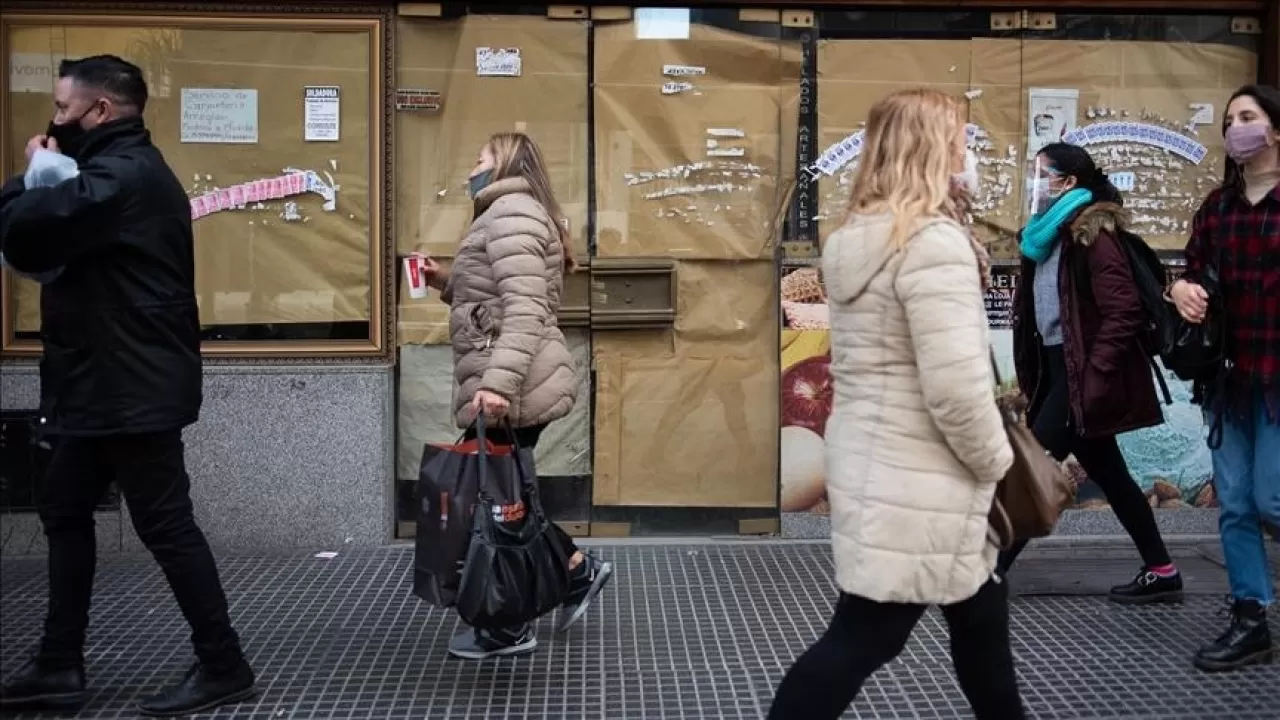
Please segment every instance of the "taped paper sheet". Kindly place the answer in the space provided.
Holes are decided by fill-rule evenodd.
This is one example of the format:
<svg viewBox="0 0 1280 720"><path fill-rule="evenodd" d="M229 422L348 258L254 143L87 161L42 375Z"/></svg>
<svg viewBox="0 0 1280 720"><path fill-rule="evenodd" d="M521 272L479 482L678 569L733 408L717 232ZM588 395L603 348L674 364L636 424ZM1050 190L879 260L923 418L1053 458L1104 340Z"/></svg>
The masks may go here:
<svg viewBox="0 0 1280 720"><path fill-rule="evenodd" d="M254 144L258 142L258 92L254 89L213 89L183 88L181 94L181 143Z"/></svg>
<svg viewBox="0 0 1280 720"><path fill-rule="evenodd" d="M1076 129L1078 112L1079 91L1075 89L1054 89L1032 88L1028 90L1027 158L1034 157L1044 146L1057 142L1065 142L1068 134Z"/></svg>
<svg viewBox="0 0 1280 720"><path fill-rule="evenodd" d="M476 71L478 76L490 76L519 77L522 73L522 63L521 52L519 48L501 48L480 47L476 49Z"/></svg>
<svg viewBox="0 0 1280 720"><path fill-rule="evenodd" d="M304 89L304 140L311 142L336 142L340 140L341 104L341 91L339 86L309 86Z"/></svg>

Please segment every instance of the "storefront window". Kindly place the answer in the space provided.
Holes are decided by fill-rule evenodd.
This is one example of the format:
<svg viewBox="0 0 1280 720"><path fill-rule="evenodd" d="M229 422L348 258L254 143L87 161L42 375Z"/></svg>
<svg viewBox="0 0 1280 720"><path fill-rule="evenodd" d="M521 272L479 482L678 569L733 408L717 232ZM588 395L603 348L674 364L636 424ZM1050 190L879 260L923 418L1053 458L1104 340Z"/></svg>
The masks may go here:
<svg viewBox="0 0 1280 720"><path fill-rule="evenodd" d="M1004 377L1012 378L1011 302L1022 265L1015 235L1030 215L1023 183L1038 149L1053 141L1084 145L1122 193L1129 228L1173 262L1187 241L1190 221L1205 196L1221 182L1224 156L1220 126L1225 102L1236 88L1254 81L1259 70L1259 35L1234 31L1231 17L1192 15L1125 15L959 12L922 13L880 10L818 13L816 48L819 153L808 176L817 177L820 236L825 237L843 222L866 116L873 103L900 88L927 86L967 99L971 148L979 158L982 184L974 203L974 232L993 252L994 285L988 295L988 321ZM822 450L826 415L830 412L829 347L825 300L817 269L799 260L783 279L781 506L782 512L826 512L821 468L810 459ZM1155 504L1173 508L1211 501L1211 468L1202 441L1202 415L1190 402L1190 387L1169 376L1174 399L1160 428L1127 434L1121 442L1131 469ZM1079 491L1082 507L1104 506L1100 491L1086 480Z"/></svg>
<svg viewBox="0 0 1280 720"><path fill-rule="evenodd" d="M152 94L144 115L153 137L191 197L196 249L197 292L208 353L258 355L292 354L379 355L386 341L384 287L384 163L382 74L386 16L362 10L335 20L335 16L258 19L251 14L186 17L156 6L156 18L116 15L40 15L47 3L28 14L7 6L0 30L9 67L4 110L4 169L8 175L22 170L25 139L44 130L52 113L52 93L60 60L106 53L118 55L143 67ZM5 350L38 351L39 291L35 284L6 273L4 286Z"/></svg>

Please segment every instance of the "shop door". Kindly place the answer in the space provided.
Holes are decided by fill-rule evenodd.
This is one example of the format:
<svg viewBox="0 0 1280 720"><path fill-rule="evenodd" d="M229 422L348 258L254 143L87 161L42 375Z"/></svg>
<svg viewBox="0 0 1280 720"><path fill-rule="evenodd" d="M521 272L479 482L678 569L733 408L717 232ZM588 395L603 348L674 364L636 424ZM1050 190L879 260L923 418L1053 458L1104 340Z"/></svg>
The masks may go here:
<svg viewBox="0 0 1280 720"><path fill-rule="evenodd" d="M777 531L777 356L776 241L783 198L795 174L797 116L803 27L795 27L777 10L663 8L593 14L594 251L593 255L592 334L595 398L591 528L592 535L723 534ZM626 312L626 281L609 283L610 268L666 268L675 294L671 324L632 328L611 316Z"/></svg>
<svg viewBox="0 0 1280 720"><path fill-rule="evenodd" d="M1019 148L1028 164L1044 143L1064 141L1083 146L1119 191L1128 215L1127 225L1163 256L1171 273L1177 273L1193 216L1208 193L1222 182L1224 162L1221 123L1227 100L1238 87L1255 82L1259 69L1261 19L1218 15L1019 13L1004 15L1004 22L1020 25ZM1125 434L1119 440L1130 470L1156 508L1214 507L1211 461L1205 445L1202 412L1190 403L1191 387L1165 372L1175 403L1164 408L1166 423L1156 428ZM1073 461L1073 473L1083 480L1078 499L1084 508L1105 508L1106 498ZM1015 106L986 108L993 96L988 91L972 105L983 117L1007 117ZM1010 332L998 330L1006 366L1011 364ZM1011 235L995 247L1000 256L1015 257ZM1018 281L1014 272L1005 279L1010 286ZM1027 203L1022 202L1017 214L1025 216ZM1007 217L1002 217L1001 231L1008 229Z"/></svg>

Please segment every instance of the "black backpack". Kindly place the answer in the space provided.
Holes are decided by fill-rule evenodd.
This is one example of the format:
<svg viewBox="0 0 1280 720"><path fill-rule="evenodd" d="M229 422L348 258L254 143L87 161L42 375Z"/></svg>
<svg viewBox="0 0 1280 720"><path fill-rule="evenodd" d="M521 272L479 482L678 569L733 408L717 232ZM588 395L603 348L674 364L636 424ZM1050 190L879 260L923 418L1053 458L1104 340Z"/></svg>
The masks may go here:
<svg viewBox="0 0 1280 720"><path fill-rule="evenodd" d="M1165 299L1166 271L1158 255L1140 236L1125 229L1119 229L1118 237L1128 260L1146 318L1146 326L1140 338L1141 345L1147 353L1166 405L1172 404L1172 399L1160 365L1156 363L1156 358L1165 358L1175 348L1179 318L1174 307Z"/></svg>

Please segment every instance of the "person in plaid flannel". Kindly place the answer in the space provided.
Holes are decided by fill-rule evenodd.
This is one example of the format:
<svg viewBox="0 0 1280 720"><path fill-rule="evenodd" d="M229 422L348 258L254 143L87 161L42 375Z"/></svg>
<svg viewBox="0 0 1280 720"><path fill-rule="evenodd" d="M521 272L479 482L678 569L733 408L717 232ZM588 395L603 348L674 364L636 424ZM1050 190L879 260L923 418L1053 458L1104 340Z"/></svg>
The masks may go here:
<svg viewBox="0 0 1280 720"><path fill-rule="evenodd" d="M1221 423L1221 439L1211 432L1215 489L1221 506L1219 524L1232 595L1232 622L1225 633L1197 653L1194 665L1206 671L1227 670L1270 660L1274 652L1265 610L1275 599L1262 525L1280 526L1280 92L1270 86L1246 86L1232 95L1223 120L1227 154L1225 183L1209 195L1194 218L1191 237L1185 251L1186 271L1168 292L1182 317L1192 323L1202 322L1208 309L1208 295L1197 281L1212 258L1219 259L1228 338L1226 372L1211 387L1197 388L1208 416Z"/></svg>

